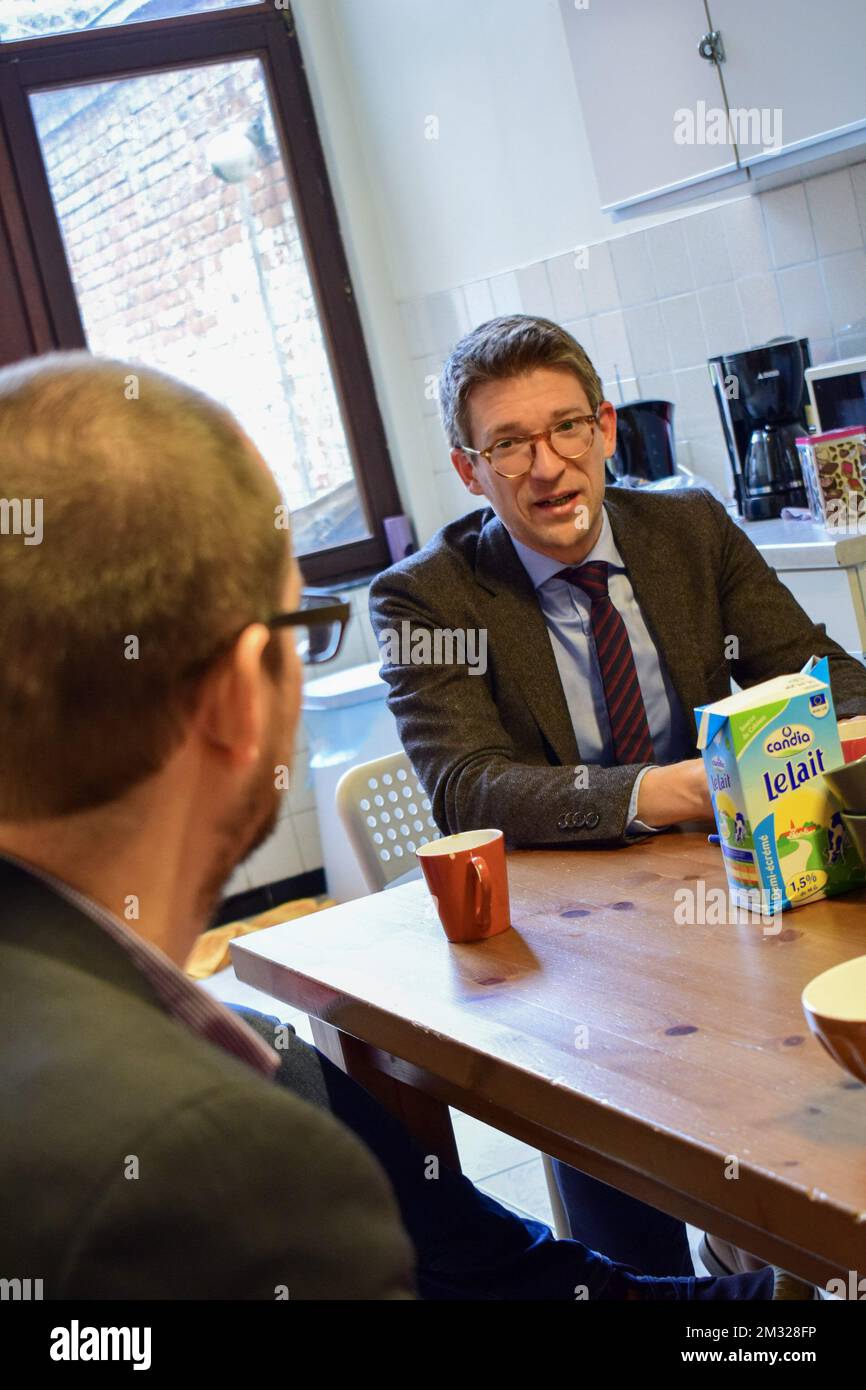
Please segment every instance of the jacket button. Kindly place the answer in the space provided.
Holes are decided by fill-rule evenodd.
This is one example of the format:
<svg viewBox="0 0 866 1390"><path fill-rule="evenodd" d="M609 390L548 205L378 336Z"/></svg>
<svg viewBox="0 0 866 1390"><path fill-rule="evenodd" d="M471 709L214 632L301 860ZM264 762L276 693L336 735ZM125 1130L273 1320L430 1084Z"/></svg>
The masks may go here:
<svg viewBox="0 0 866 1390"><path fill-rule="evenodd" d="M586 815L585 826L589 829L593 829L598 826L600 819L599 814L593 811Z"/></svg>
<svg viewBox="0 0 866 1390"><path fill-rule="evenodd" d="M561 815L558 820L557 825L560 830L564 830L568 828L568 821L566 815Z"/></svg>
<svg viewBox="0 0 866 1390"><path fill-rule="evenodd" d="M584 828L584 827L587 822L587 817L582 813L574 813L574 824L575 828L580 829Z"/></svg>

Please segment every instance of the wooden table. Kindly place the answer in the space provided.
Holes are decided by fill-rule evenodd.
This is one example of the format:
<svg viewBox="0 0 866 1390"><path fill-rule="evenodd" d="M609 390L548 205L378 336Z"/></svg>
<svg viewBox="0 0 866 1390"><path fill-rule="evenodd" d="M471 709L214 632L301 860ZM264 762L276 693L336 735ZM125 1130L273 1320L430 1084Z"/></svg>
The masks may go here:
<svg viewBox="0 0 866 1390"><path fill-rule="evenodd" d="M245 937L231 948L238 977L312 1015L316 1044L397 1112L431 1152L457 1165L448 1104L815 1282L866 1270L866 1088L835 1066L809 1032L800 1005L801 988L822 969L866 951L866 895L862 891L787 912L769 933L760 922L690 926L676 922L677 889L709 894L725 885L720 855L701 832L674 832L621 850L517 852L508 857L513 929L487 943L454 947L446 942L423 881L415 882Z"/></svg>

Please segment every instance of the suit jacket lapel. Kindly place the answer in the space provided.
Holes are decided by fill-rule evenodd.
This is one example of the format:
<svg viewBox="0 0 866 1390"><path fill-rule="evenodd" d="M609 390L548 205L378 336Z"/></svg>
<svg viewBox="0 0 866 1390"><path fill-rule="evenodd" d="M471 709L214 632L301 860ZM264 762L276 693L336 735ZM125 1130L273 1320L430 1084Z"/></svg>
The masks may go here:
<svg viewBox="0 0 866 1390"><path fill-rule="evenodd" d="M615 541L623 560L637 601L651 636L667 669L687 719L694 723L693 708L702 703L705 693L700 683L702 664L695 642L693 616L688 612L686 603L678 599L674 564L660 564L658 555L659 537L647 526L630 493L624 489L608 489L605 502Z"/></svg>
<svg viewBox="0 0 866 1390"><path fill-rule="evenodd" d="M533 586L502 523L494 514L480 532L476 557L476 577L484 592L483 601L491 648L504 653L504 659L520 685L525 700L544 735L563 765L578 763L580 756L547 629Z"/></svg>

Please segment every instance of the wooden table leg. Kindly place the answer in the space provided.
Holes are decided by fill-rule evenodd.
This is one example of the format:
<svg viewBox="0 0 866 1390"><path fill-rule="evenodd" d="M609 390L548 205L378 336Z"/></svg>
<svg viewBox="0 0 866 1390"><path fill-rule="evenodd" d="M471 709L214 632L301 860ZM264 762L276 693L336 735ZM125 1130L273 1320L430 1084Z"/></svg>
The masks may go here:
<svg viewBox="0 0 866 1390"><path fill-rule="evenodd" d="M311 1015L310 1020L314 1044L334 1064L359 1083L402 1123L422 1149L425 1156L433 1157L453 1171L460 1173L460 1162L449 1109L447 1104L384 1072L372 1064L370 1047L358 1039Z"/></svg>

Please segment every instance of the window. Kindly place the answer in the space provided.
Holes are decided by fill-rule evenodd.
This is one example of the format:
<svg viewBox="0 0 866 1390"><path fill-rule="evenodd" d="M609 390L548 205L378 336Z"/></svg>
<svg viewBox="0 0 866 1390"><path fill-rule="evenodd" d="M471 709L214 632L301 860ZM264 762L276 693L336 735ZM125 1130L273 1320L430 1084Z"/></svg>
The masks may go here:
<svg viewBox="0 0 866 1390"><path fill-rule="evenodd" d="M55 0L0 0L0 42L41 38L66 32L82 32L98 28L158 20L209 10L232 8L256 0L74 0L64 5Z"/></svg>
<svg viewBox="0 0 866 1390"><path fill-rule="evenodd" d="M0 193L31 232L33 267L48 313L36 350L75 346L156 366L206 391L233 410L266 458L292 511L294 543L309 581L321 583L388 563L381 522L400 509L292 25L273 9L240 5L214 13L215 0L152 0L144 5L99 6L83 0L62 13L69 27L90 28L114 14L116 23L137 21L134 31L40 37L0 49L0 101L7 124L14 188L0 166ZM0 36L51 21L59 12L42 1L0 0ZM194 9L208 11L183 20L162 17Z"/></svg>

